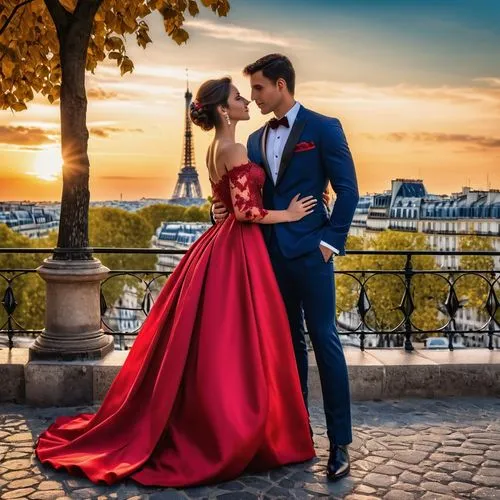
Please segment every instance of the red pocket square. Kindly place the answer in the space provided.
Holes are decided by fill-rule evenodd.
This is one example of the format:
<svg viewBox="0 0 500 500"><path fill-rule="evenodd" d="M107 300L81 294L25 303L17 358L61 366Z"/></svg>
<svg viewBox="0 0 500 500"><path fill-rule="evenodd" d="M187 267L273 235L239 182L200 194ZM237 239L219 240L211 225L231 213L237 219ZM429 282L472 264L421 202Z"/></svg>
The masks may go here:
<svg viewBox="0 0 500 500"><path fill-rule="evenodd" d="M303 142L297 143L297 144L294 149L294 152L303 152L315 149L316 146L315 146L314 142L309 142L305 141Z"/></svg>

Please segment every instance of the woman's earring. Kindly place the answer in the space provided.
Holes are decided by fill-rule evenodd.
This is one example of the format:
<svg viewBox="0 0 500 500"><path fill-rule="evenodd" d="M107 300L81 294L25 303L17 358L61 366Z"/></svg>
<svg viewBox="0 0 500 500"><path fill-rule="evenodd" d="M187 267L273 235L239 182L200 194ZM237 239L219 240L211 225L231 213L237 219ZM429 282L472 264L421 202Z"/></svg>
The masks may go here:
<svg viewBox="0 0 500 500"><path fill-rule="evenodd" d="M232 124L231 123L229 116L227 112L225 112L224 115L227 122L228 126Z"/></svg>

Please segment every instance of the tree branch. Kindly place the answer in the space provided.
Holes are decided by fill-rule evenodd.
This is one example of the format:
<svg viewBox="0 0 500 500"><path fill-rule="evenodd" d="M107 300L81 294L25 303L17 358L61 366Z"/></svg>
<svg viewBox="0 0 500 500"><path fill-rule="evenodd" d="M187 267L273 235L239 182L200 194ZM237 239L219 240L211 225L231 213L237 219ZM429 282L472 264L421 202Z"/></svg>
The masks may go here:
<svg viewBox="0 0 500 500"><path fill-rule="evenodd" d="M59 0L43 0L50 14L53 21L58 32L66 27L71 16L71 14L60 4Z"/></svg>
<svg viewBox="0 0 500 500"><path fill-rule="evenodd" d="M30 3L34 0L25 0L19 4L15 6L13 10L5 22L0 29L0 36L2 35L7 28L10 23L18 10L25 5Z"/></svg>

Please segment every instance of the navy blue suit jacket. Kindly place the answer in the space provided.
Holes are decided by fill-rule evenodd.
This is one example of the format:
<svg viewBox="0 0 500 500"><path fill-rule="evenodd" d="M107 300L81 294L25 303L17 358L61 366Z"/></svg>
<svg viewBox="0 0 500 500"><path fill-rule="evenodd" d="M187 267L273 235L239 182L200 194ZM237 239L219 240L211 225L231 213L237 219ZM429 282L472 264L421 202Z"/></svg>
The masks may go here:
<svg viewBox="0 0 500 500"><path fill-rule="evenodd" d="M263 191L263 202L266 209L283 210L287 208L292 198L299 192L302 197L311 195L319 200L313 213L296 222L262 226L265 238L268 243L273 229L283 255L288 258L295 258L317 249L322 240L339 250L341 255L345 254L345 242L359 197L354 164L340 121L311 111L301 106L284 149L281 161L276 186L274 184L265 152L265 147L268 129L267 125L256 131L249 137L247 145L249 159L263 167L267 173ZM330 216L320 199L329 181L336 194L336 200ZM305 142L310 143L303 148L296 148L297 144Z"/></svg>

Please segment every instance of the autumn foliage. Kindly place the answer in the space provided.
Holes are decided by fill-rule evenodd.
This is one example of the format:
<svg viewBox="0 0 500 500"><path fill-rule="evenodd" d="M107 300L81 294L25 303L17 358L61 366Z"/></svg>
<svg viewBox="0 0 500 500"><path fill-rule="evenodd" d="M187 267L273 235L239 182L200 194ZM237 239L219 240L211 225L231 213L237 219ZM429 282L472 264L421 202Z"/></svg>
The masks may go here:
<svg viewBox="0 0 500 500"><path fill-rule="evenodd" d="M85 84L85 72L94 70L99 62L108 59L116 61L122 75L133 70L133 63L126 52L125 35L135 36L137 43L144 48L151 42L147 17L156 11L163 17L166 33L178 44L185 42L189 36L182 26L186 16L198 15L199 9L197 0L2 0L0 7L0 109L23 110L36 93L42 93L51 103L60 98L61 124L61 144L63 163L63 190L61 202L61 214L57 247L65 250L54 253L54 258L84 260L93 258L89 250L88 217L90 195L89 188L89 172L87 114L87 98ZM220 16L225 16L229 9L228 0L200 0L200 4L210 9Z"/></svg>
<svg viewBox="0 0 500 500"><path fill-rule="evenodd" d="M61 88L61 66L58 35L54 25L54 18L62 23L74 21L77 16L85 14L82 4L98 4L87 51L86 70L94 71L99 62L109 59L115 61L122 75L133 70L134 64L127 54L125 39L126 34L135 37L137 44L144 48L151 42L147 17L154 13L163 16L166 33L178 44L186 42L190 36L183 26L186 16L196 16L200 10L196 0L86 0L82 1L72 0L2 0L0 7L0 109L25 110L27 102L31 101L36 93L42 93L51 103L59 99ZM225 16L229 10L228 0L201 0L200 4L211 9L220 16Z"/></svg>

